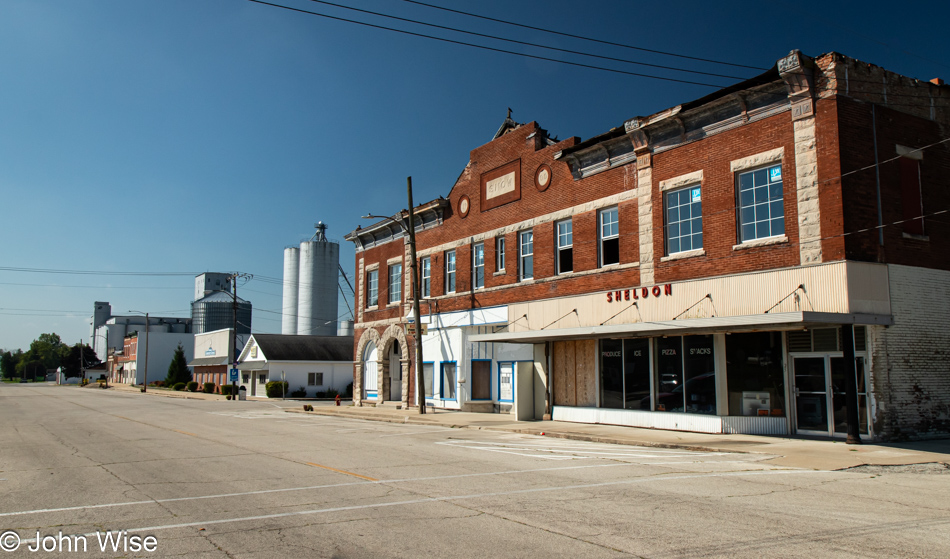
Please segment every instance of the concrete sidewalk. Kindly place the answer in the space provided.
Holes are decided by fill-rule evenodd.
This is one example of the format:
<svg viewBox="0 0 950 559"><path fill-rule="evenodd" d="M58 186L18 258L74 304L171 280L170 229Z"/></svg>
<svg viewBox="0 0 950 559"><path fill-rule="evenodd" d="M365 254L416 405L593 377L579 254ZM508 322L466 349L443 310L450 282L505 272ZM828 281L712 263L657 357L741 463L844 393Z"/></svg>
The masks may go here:
<svg viewBox="0 0 950 559"><path fill-rule="evenodd" d="M848 445L841 441L819 440L771 436L710 434L552 421L517 422L508 414L471 413L429 409L423 416L415 410L403 410L392 407L355 407L344 402L343 406L315 405L313 412L303 412L303 405L316 402L285 400L281 405L290 413L313 414L405 424L427 425L465 429L477 429L526 434L604 443L722 452L758 453L766 456L765 462L776 465L821 470L838 470L866 465L885 466L920 464L944 464L950 466L950 439L901 443ZM226 400L222 395L149 389L145 395L175 398L210 400ZM120 384L108 389L126 393L142 394L138 388ZM265 398L247 397L250 402L279 402Z"/></svg>
<svg viewBox="0 0 950 559"><path fill-rule="evenodd" d="M515 422L509 414L471 413L429 409L424 416L411 409L406 411L387 407L315 407L313 412L304 412L302 401L300 406L287 412L346 417L377 421L508 432L604 443L723 452L757 453L771 456L764 461L776 465L822 470L835 470L867 465L887 466L938 463L950 466L950 439L905 443L848 445L841 441L819 440L770 436L710 434L552 421Z"/></svg>

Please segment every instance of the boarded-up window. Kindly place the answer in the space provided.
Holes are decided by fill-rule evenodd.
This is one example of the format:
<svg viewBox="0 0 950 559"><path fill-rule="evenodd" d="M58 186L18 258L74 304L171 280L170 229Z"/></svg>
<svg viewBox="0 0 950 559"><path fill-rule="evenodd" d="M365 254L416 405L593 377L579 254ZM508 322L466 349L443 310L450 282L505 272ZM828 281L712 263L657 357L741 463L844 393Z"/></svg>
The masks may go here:
<svg viewBox="0 0 950 559"><path fill-rule="evenodd" d="M901 178L901 196L903 215L904 222L901 227L905 233L917 235L924 235L923 212L920 179L920 172L919 161L906 157L899 158Z"/></svg>
<svg viewBox="0 0 950 559"><path fill-rule="evenodd" d="M595 377L597 353L597 340L579 340L577 341L555 342L553 346L553 386L555 401L555 405L586 407L592 407L596 405Z"/></svg>
<svg viewBox="0 0 950 559"><path fill-rule="evenodd" d="M481 360L476 360L471 362L472 399L485 400L491 399L491 361Z"/></svg>

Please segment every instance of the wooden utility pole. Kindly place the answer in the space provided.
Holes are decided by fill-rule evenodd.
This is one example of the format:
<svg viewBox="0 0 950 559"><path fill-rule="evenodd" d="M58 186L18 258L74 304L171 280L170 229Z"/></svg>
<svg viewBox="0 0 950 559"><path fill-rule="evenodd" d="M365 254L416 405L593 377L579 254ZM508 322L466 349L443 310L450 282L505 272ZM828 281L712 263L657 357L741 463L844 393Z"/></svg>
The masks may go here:
<svg viewBox="0 0 950 559"><path fill-rule="evenodd" d="M420 306L420 281L418 270L415 236L412 189L412 180L410 175L407 179L408 207L408 220L406 227L409 237L413 294L413 311L416 325L414 337L416 354L415 362L417 385L417 400L420 414L426 414L425 385L423 362L422 334Z"/></svg>

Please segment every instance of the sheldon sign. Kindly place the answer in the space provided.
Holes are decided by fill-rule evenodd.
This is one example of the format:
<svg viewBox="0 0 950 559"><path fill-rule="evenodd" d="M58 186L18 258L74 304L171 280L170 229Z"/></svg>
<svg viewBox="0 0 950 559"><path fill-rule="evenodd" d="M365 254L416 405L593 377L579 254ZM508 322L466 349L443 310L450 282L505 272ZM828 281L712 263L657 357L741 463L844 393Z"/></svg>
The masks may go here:
<svg viewBox="0 0 950 559"><path fill-rule="evenodd" d="M651 287L644 287L610 291L606 293L607 303L645 299L651 297L672 296L672 284L666 284L664 285L655 285Z"/></svg>

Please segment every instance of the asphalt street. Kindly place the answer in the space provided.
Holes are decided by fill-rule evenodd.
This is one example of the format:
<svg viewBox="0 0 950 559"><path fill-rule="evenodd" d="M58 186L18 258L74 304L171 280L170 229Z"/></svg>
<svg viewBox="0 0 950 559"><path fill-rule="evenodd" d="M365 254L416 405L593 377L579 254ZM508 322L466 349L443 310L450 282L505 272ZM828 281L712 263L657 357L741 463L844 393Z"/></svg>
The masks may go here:
<svg viewBox="0 0 950 559"><path fill-rule="evenodd" d="M940 557L950 556L950 475L925 467L821 471L774 466L763 455L664 449L554 439L538 436L286 413L287 402L190 400L63 386L1 384L0 389L0 547L12 557L52 556L127 557L549 557ZM100 542L108 532L119 545L101 552ZM150 550L134 548L150 535Z"/></svg>

